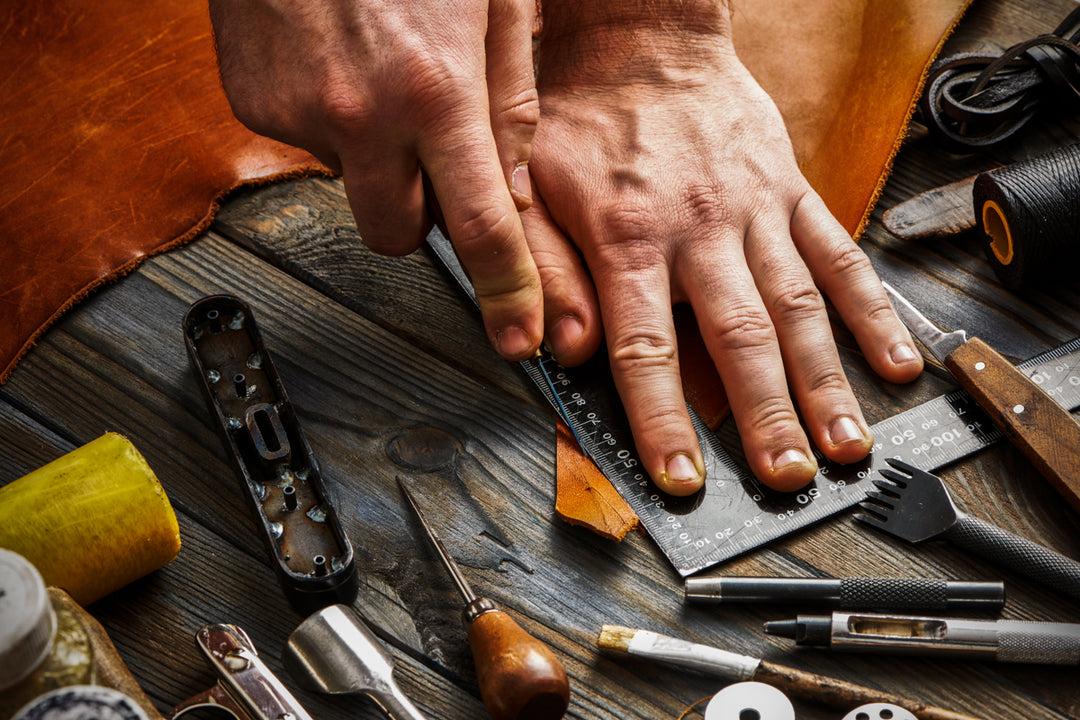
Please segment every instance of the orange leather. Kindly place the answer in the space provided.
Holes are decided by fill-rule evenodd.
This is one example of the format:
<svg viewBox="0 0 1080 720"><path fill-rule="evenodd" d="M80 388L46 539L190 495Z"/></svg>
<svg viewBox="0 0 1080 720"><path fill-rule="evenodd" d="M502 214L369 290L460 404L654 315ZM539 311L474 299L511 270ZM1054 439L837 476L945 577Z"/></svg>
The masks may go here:
<svg viewBox="0 0 1080 720"><path fill-rule="evenodd" d="M927 69L971 0L731 0L734 42L740 58L775 101L786 122L801 169L840 222L857 238L862 232L887 177L922 88ZM557 444L558 513L569 522L590 526L606 537L621 537L637 521L628 517L629 506L617 507L609 498L598 504L595 498L608 498L606 478L583 455L567 431ZM721 384L693 329L679 330L683 385L689 402L714 428L728 411ZM612 531L611 518L625 518L621 529Z"/></svg>
<svg viewBox="0 0 1080 720"><path fill-rule="evenodd" d="M921 91L927 70L971 0L731 0L734 43L741 59L776 102L787 124L803 173L843 225L857 238L861 233L888 174Z"/></svg>
<svg viewBox="0 0 1080 720"><path fill-rule="evenodd" d="M290 173L325 172L307 153L254 135L234 120L218 80L206 2L187 0L14 0L5 4L0 25L0 164L4 189L0 202L0 380L6 380L18 360L50 323L101 283L129 271L148 256L188 241L208 226L219 198L233 187Z"/></svg>
<svg viewBox="0 0 1080 720"><path fill-rule="evenodd" d="M0 99L0 158L5 190L0 200L0 384L39 335L66 310L98 286L133 269L146 257L189 241L208 226L221 196L239 186L305 173L327 173L308 153L253 135L234 120L218 81L205 2L186 0L51 0L13 0L2 12L0 28ZM885 180L920 90L925 71L970 0L731 0L735 44L744 62L776 101L788 125L802 170L846 228L858 236ZM683 349L684 380L691 402L716 424L727 410L721 388L708 360L692 363ZM557 452L560 479L571 469L587 483L608 483L571 443L562 442ZM560 510L571 520L610 511L587 502L565 502L560 491ZM607 493L581 492L578 498L609 497Z"/></svg>

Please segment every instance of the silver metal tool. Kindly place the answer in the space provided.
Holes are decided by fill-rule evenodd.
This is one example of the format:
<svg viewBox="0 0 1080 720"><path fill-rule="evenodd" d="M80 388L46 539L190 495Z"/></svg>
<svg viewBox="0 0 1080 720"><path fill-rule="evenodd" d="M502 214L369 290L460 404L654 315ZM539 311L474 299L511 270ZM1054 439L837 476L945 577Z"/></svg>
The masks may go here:
<svg viewBox="0 0 1080 720"><path fill-rule="evenodd" d="M765 632L794 639L798 645L821 646L835 650L917 655L938 655L1018 663L1080 665L1080 624L1005 620L983 620L835 612L830 615L801 615L793 620L772 621L765 623Z"/></svg>
<svg viewBox="0 0 1080 720"><path fill-rule="evenodd" d="M354 612L344 605L332 605L310 616L290 635L283 654L283 663L292 677L305 689L327 694L363 694L369 696L394 720L425 720L424 716L403 693L393 678L394 659L379 640Z"/></svg>
<svg viewBox="0 0 1080 720"><path fill-rule="evenodd" d="M868 498L861 503L862 512L855 515L856 519L913 543L942 538L1075 598L1080 598L1080 563L1034 542L1011 533L987 521L965 514L955 506L943 481L937 476L895 459L887 459L893 469L881 469L881 474L887 479L873 481L880 491L868 493Z"/></svg>
<svg viewBox="0 0 1080 720"><path fill-rule="evenodd" d="M294 697L259 658L251 640L241 628L227 624L214 624L203 627L196 635L196 642L220 678L218 683L212 688L177 705L167 717L174 720L189 711L200 708L215 708L226 711L238 720L279 720L284 717L293 720L313 720Z"/></svg>
<svg viewBox="0 0 1080 720"><path fill-rule="evenodd" d="M1080 511L1080 423L1033 380L980 339L967 336L963 330L943 332L892 287L883 281L883 286L897 314L908 328L947 369L990 418L1067 501Z"/></svg>

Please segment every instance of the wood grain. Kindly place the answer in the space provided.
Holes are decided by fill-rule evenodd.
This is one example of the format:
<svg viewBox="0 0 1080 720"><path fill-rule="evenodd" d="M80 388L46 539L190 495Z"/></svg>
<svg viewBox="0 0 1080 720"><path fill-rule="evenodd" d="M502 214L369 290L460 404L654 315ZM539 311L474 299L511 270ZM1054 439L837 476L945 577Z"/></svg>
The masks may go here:
<svg viewBox="0 0 1080 720"><path fill-rule="evenodd" d="M648 538L633 531L618 545L556 519L554 511L554 424L549 410L522 374L491 351L476 313L424 251L400 259L367 253L357 237L339 181L313 180L270 187L232 199L214 231L181 250L156 258L79 306L46 334L0 391L0 484L8 482L111 429L129 436L162 480L180 520L183 548L175 562L90 606L124 659L160 711L210 686L215 679L195 648L194 634L204 623L233 622L246 630L270 667L292 686L279 661L284 641L299 623L277 583L184 351L180 321L191 302L212 293L235 293L251 304L356 551L362 590L354 606L393 649L402 688L429 717L456 720L486 718L460 617L460 599L441 567L409 526L394 479L404 472L476 591L492 598L522 627L551 647L571 678L570 718L578 720L670 719L720 687L717 680L597 651L594 638L603 622L662 632L984 718L1046 720L1080 717L1075 669L792 651L788 643L762 634L761 625L791 612L770 606L702 607L683 604L681 581ZM879 273L943 326L964 327L1011 360L1023 360L1080 334L1080 281L1049 284L1015 295L1000 286L977 240L967 235L932 241L899 241L874 222L861 242ZM1005 618L1080 622L1080 605L950 547L932 544L916 550L839 516L726 563L711 573L813 576L881 575L1005 579L1008 591ZM1003 443L943 471L961 508L1073 557L1080 557L1080 515L1061 500L1019 451ZM1063 0L979 0L959 28L949 47L1004 46L1051 28L1074 6ZM932 367L912 385L895 386L875 378L844 328L836 327L843 362L869 421L875 422L957 387L943 367ZM963 177L1009 158L952 158L914 132L901 154L876 214L912 194ZM311 714L326 720L382 717L369 701L296 692ZM796 700L799 720L838 720L838 711ZM1052 141L1080 137L1068 121L1048 125L1043 134ZM1038 143L1027 139L1009 152L1022 157Z"/></svg>

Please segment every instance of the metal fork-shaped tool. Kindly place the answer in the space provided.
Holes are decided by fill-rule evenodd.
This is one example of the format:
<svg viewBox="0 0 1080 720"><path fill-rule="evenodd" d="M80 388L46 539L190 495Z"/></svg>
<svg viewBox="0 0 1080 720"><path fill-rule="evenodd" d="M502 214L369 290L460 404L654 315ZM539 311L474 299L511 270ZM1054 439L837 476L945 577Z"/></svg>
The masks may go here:
<svg viewBox="0 0 1080 720"><path fill-rule="evenodd" d="M880 491L871 491L860 505L864 512L856 514L856 519L913 543L934 539L946 540L1075 598L1080 599L1080 563L1029 540L1011 533L989 522L963 513L954 504L944 483L940 478L897 459L886 459L891 468L879 471L887 479L873 481Z"/></svg>

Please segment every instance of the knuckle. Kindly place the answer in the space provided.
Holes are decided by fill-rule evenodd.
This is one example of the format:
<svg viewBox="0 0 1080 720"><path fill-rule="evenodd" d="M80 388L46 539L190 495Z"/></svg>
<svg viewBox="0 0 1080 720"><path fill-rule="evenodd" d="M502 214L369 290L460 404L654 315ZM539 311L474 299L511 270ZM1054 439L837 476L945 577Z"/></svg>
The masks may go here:
<svg viewBox="0 0 1080 720"><path fill-rule="evenodd" d="M344 80L328 78L319 89L314 100L314 111L330 129L332 133L342 135L355 132L367 123L371 111L354 84Z"/></svg>
<svg viewBox="0 0 1080 720"><path fill-rule="evenodd" d="M727 309L724 313L717 317L710 331L714 344L723 352L732 352L761 351L776 343L776 331L769 318L757 309L745 306L735 306Z"/></svg>
<svg viewBox="0 0 1080 720"><path fill-rule="evenodd" d="M865 302L864 306L864 311L867 318L874 322L890 320L895 318L895 311L885 296L875 297Z"/></svg>
<svg viewBox="0 0 1080 720"><path fill-rule="evenodd" d="M830 271L836 274L845 274L867 272L872 272L872 266L868 256L850 238L846 238L834 248L827 260L827 266Z"/></svg>
<svg viewBox="0 0 1080 720"><path fill-rule="evenodd" d="M658 260L657 254L661 251L661 244L655 242L658 231L658 225L653 211L628 193L621 193L616 203L601 211L599 216L603 229L603 236L609 239L597 248L599 265L618 269L620 273L635 274L654 266Z"/></svg>
<svg viewBox="0 0 1080 720"><path fill-rule="evenodd" d="M638 333L613 340L610 352L610 361L614 373L623 376L633 376L656 369L673 367L677 360L677 347L672 339L658 334Z"/></svg>
<svg viewBox="0 0 1080 720"><path fill-rule="evenodd" d="M496 113L503 123L512 127L528 131L535 129L540 120L540 108L539 97L535 88L531 84L528 88L520 90L504 100L500 107L496 109Z"/></svg>
<svg viewBox="0 0 1080 720"><path fill-rule="evenodd" d="M830 365L830 366L821 370L813 375L808 388L811 393L826 393L830 394L846 392L850 390L846 377L841 369Z"/></svg>
<svg viewBox="0 0 1080 720"><path fill-rule="evenodd" d="M724 192L722 188L711 185L691 185L685 189L683 196L683 206L688 209L690 222L701 225L723 226L731 222L733 204L728 194Z"/></svg>
<svg viewBox="0 0 1080 720"><path fill-rule="evenodd" d="M775 439L784 435L788 430L799 422L793 406L787 398L774 395L768 395L756 401L751 407L748 416L751 424L759 433Z"/></svg>
<svg viewBox="0 0 1080 720"><path fill-rule="evenodd" d="M819 316L826 311L823 297L815 286L799 282L792 282L781 288L776 293L773 300L774 311L781 317L791 321L797 321Z"/></svg>
<svg viewBox="0 0 1080 720"><path fill-rule="evenodd" d="M513 246L516 227L514 219L501 208L490 204L485 204L460 218L456 225L453 239L458 248L464 252L490 256L498 256Z"/></svg>

